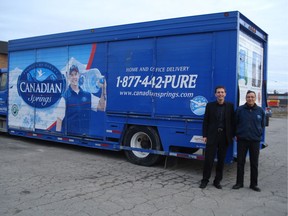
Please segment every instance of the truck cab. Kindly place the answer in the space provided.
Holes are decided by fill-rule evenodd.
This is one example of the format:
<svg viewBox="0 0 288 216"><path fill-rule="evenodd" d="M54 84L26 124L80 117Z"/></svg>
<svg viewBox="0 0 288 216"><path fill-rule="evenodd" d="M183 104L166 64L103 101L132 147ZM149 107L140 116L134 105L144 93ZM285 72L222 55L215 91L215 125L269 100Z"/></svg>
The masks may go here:
<svg viewBox="0 0 288 216"><path fill-rule="evenodd" d="M0 68L0 131L3 132L7 132L7 99L8 95L7 86L7 68Z"/></svg>

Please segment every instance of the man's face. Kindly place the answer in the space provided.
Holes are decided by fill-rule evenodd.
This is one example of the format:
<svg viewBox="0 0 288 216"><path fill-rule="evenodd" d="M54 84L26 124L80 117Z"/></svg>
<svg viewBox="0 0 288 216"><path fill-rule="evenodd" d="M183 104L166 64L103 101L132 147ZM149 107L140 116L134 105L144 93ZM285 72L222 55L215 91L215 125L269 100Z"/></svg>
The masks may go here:
<svg viewBox="0 0 288 216"><path fill-rule="evenodd" d="M256 100L256 95L252 92L246 95L246 101L249 106L253 106L255 104Z"/></svg>
<svg viewBox="0 0 288 216"><path fill-rule="evenodd" d="M225 89L221 88L219 88L216 90L215 97L216 97L218 101L224 101L224 100L226 96L226 94Z"/></svg>
<svg viewBox="0 0 288 216"><path fill-rule="evenodd" d="M72 71L69 75L70 84L73 85L78 86L79 77L79 73L75 71Z"/></svg>

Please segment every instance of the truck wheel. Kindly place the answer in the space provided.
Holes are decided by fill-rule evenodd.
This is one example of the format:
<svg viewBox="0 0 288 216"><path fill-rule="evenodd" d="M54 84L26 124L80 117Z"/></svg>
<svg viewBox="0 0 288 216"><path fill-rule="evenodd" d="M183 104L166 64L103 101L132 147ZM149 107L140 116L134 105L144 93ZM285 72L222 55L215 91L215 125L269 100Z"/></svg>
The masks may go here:
<svg viewBox="0 0 288 216"><path fill-rule="evenodd" d="M159 138L158 134L154 129L150 127L136 126L131 126L127 131L124 138L123 144L126 146L134 148L150 149L157 150L161 150L160 138ZM158 162L161 157L162 156L154 154L147 152L143 152L130 150L126 150L125 153L126 156L129 161L134 164L146 166L151 166L156 163Z"/></svg>

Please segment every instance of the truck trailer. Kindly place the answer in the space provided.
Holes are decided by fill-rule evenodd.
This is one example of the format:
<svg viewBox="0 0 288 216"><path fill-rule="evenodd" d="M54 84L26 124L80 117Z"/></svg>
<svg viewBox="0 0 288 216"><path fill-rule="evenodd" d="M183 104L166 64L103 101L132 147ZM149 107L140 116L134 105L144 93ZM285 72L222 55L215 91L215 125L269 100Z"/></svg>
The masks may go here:
<svg viewBox="0 0 288 216"><path fill-rule="evenodd" d="M12 40L8 44L8 69L1 71L1 83L0 100L1 130L13 135L102 149L118 151L123 150L129 161L139 165L150 166L156 163L164 156L172 156L203 160L205 156L205 144L202 137L202 125L206 104L215 100L214 90L217 85L225 86L227 90L226 100L232 102L236 107L245 103L246 91L251 90L256 92L258 105L266 109L267 61L267 49L268 35L254 23L237 11L177 18L84 30ZM231 163L238 154L234 144L229 147L226 159L227 163ZM261 144L265 143L265 134ZM8 79L5 85L5 75Z"/></svg>

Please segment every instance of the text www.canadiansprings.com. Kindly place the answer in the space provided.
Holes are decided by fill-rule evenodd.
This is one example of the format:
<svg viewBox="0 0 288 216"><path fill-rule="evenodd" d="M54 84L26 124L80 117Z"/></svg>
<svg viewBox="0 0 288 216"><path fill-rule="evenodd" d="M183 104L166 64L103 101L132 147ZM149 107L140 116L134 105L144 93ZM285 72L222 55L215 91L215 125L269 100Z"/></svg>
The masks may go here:
<svg viewBox="0 0 288 216"><path fill-rule="evenodd" d="M161 98L170 98L172 99L182 97L182 98L185 97L189 98L193 97L193 93L173 93L168 91L166 92L153 92L150 90L146 90L148 91L121 91L119 92L120 96L145 96Z"/></svg>

